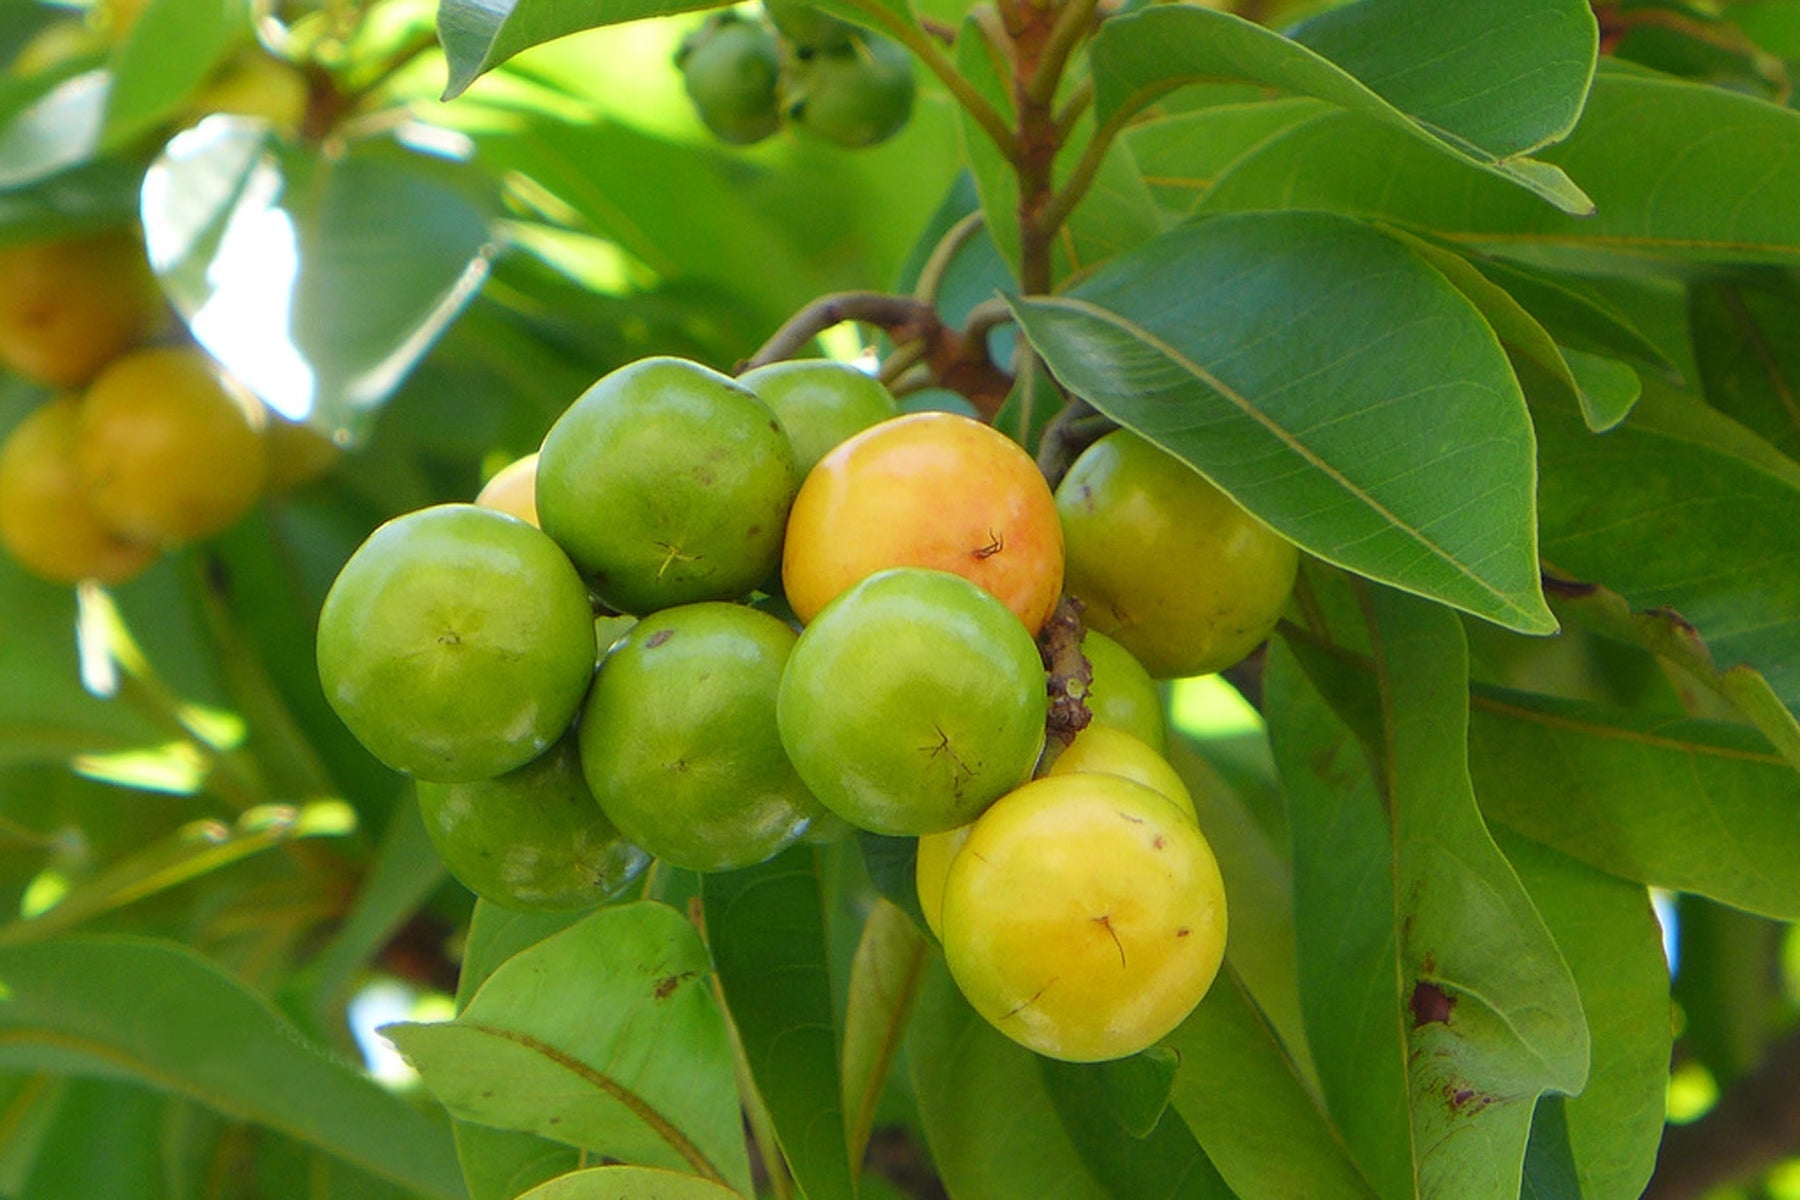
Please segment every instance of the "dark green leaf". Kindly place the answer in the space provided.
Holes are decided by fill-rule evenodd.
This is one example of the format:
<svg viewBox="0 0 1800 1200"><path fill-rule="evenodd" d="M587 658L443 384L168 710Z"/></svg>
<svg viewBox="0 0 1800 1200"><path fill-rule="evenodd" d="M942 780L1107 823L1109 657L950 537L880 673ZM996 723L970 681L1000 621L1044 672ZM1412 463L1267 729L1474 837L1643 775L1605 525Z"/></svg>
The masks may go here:
<svg viewBox="0 0 1800 1200"><path fill-rule="evenodd" d="M0 191L0 244L38 239L92 228L127 225L136 219L142 175L141 165L118 158L106 158L54 175L23 188Z"/></svg>
<svg viewBox="0 0 1800 1200"><path fill-rule="evenodd" d="M1444 277L1392 239L1368 227L1324 214L1241 214L1178 228L1115 263L1065 297L1015 302L1026 335L1062 382L1111 417L1189 462L1276 530L1321 558L1526 632L1548 632L1556 627L1539 591L1534 535L1531 428L1512 372L1486 321Z"/></svg>
<svg viewBox="0 0 1800 1200"><path fill-rule="evenodd" d="M1533 405L1539 446L1542 553L1546 565L1563 578L1599 584L1622 595L1634 610L1671 609L1695 631L1716 662L1726 669L1742 663L1760 672L1790 709L1800 708L1800 575L1792 568L1800 559L1800 468L1755 435L1704 405L1669 390L1650 378L1630 420L1602 437L1592 435L1576 412L1551 402Z"/></svg>
<svg viewBox="0 0 1800 1200"><path fill-rule="evenodd" d="M1633 368L1616 360L1575 350L1565 350L1564 356L1579 386L1579 399L1584 421L1594 432L1606 432L1625 420L1642 394L1642 381Z"/></svg>
<svg viewBox="0 0 1800 1200"><path fill-rule="evenodd" d="M1171 1102L1223 1177L1242 1200L1267 1200L1303 1196L1316 1200L1372 1200L1375 1193L1353 1163L1275 1035L1256 1010L1234 972L1223 973L1195 1011L1165 1042L1180 1054L1181 1067L1176 1077Z"/></svg>
<svg viewBox="0 0 1800 1200"><path fill-rule="evenodd" d="M1129 1073L1129 1065L1143 1056L1121 1062L1080 1064L1039 1059L1045 1086L1068 1135L1090 1169L1113 1196L1144 1200L1236 1200L1180 1117L1165 1108L1172 1071L1155 1069ZM1120 1118L1117 1090L1132 1083L1143 1094L1126 1100L1133 1108L1156 1108L1148 1131L1136 1133Z"/></svg>
<svg viewBox="0 0 1800 1200"><path fill-rule="evenodd" d="M1565 137L1577 122L1593 74L1599 33L1590 5L1559 0L1468 0L1452 6L1429 0L1362 0L1325 12L1290 31L1291 37L1336 63L1421 124L1503 156L1528 153Z"/></svg>
<svg viewBox="0 0 1800 1200"><path fill-rule="evenodd" d="M821 882L816 848L801 843L761 865L737 871L708 873L703 880L707 935L725 997L755 1083L771 1116L778 1140L801 1194L819 1200L852 1194L854 1186L847 1146Z"/></svg>
<svg viewBox="0 0 1800 1200"><path fill-rule="evenodd" d="M1495 257L1480 257L1474 260L1480 270L1501 286L1550 330L1560 344L1584 352L1638 360L1672 377L1680 374L1664 350L1634 324L1630 317L1595 292L1581 289L1574 279L1537 272Z"/></svg>
<svg viewBox="0 0 1800 1200"><path fill-rule="evenodd" d="M1616 258L1669 257L1715 261L1793 261L1800 253L1800 161L1789 153L1800 137L1800 113L1732 92L1672 80L1603 73L1596 79L1583 118L1569 138L1543 154L1593 195L1596 213L1580 218L1559 213L1364 116L1346 113L1315 117L1245 158L1209 192L1205 207L1217 211L1273 207L1334 210L1423 227L1474 245L1533 255L1539 262L1589 262L1596 253Z"/></svg>
<svg viewBox="0 0 1800 1200"><path fill-rule="evenodd" d="M487 978L454 1022L387 1026L384 1030L456 1118L533 1133L630 1163L668 1167L729 1184L747 1195L749 1179L729 1037L711 987L711 964L698 935L680 914L663 904L641 902L599 911L507 960Z"/></svg>
<svg viewBox="0 0 1800 1200"><path fill-rule="evenodd" d="M430 1196L458 1200L464 1193L445 1129L351 1069L322 1055L298 1035L267 1003L190 950L137 939L92 936L0 949L0 1067L35 1068L137 1081L195 1100L225 1115L265 1125Z"/></svg>
<svg viewBox="0 0 1800 1200"><path fill-rule="evenodd" d="M1800 293L1786 279L1774 287L1734 284L1696 284L1690 291L1690 316L1701 379L1707 401L1757 433L1791 457L1800 454Z"/></svg>
<svg viewBox="0 0 1800 1200"><path fill-rule="evenodd" d="M1528 1175L1534 1162L1540 1169L1540 1195L1551 1196L1550 1181L1563 1179L1562 1191L1585 1200L1637 1200L1649 1179L1663 1131L1671 1040L1668 964L1664 956L1661 928L1643 887L1603 874L1557 852L1497 829L1495 835L1558 943L1579 987L1593 1042L1589 1082L1577 1097L1546 1096L1539 1102L1528 1157ZM1568 1188L1567 1169L1579 1180L1579 1189Z"/></svg>
<svg viewBox="0 0 1800 1200"><path fill-rule="evenodd" d="M1127 129L1121 136L1157 202L1171 215L1185 217L1197 211L1214 182L1237 161L1301 122L1333 109L1322 102L1306 96L1271 100L1263 99L1216 106L1142 122Z"/></svg>
<svg viewBox="0 0 1800 1200"><path fill-rule="evenodd" d="M1539 1101L1533 1117L1521 1182L1520 1200L1583 1200L1584 1195L1570 1146L1563 1096L1547 1095Z"/></svg>
<svg viewBox="0 0 1800 1200"><path fill-rule="evenodd" d="M1244 81L1317 98L1383 124L1430 156L1459 160L1573 214L1591 211L1592 203L1560 169L1524 155L1564 134L1580 110L1598 39L1588 6L1569 0L1489 0L1438 10L1422 36L1395 36L1389 20L1418 24L1429 3L1398 0L1367 11L1369 25L1338 47L1355 62L1350 71L1288 38L1231 15L1193 6L1152 8L1107 22L1091 48L1100 123L1119 122L1173 87L1201 81ZM1496 102L1495 88L1511 93Z"/></svg>
<svg viewBox="0 0 1800 1200"><path fill-rule="evenodd" d="M878 893L910 916L921 930L928 928L918 901L916 883L916 839L887 836L859 830L856 837L870 879Z"/></svg>

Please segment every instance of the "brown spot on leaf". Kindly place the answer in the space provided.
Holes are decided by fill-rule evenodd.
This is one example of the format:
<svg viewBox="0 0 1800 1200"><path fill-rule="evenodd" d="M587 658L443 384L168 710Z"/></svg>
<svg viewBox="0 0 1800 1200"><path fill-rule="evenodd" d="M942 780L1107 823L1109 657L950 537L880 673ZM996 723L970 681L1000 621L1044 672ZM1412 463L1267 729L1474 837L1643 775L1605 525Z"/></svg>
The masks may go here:
<svg viewBox="0 0 1800 1200"><path fill-rule="evenodd" d="M1455 1000L1432 983L1421 980L1416 983L1410 1001L1415 1028L1431 1023L1449 1023Z"/></svg>
<svg viewBox="0 0 1800 1200"><path fill-rule="evenodd" d="M1599 590L1598 585L1591 583L1557 578L1545 574L1542 578L1542 586L1545 591L1557 595L1575 598L1585 597L1591 595Z"/></svg>
<svg viewBox="0 0 1800 1200"><path fill-rule="evenodd" d="M681 983L696 977L696 972L688 971L664 977L657 982L653 991L654 999L659 1000L665 999L675 991Z"/></svg>

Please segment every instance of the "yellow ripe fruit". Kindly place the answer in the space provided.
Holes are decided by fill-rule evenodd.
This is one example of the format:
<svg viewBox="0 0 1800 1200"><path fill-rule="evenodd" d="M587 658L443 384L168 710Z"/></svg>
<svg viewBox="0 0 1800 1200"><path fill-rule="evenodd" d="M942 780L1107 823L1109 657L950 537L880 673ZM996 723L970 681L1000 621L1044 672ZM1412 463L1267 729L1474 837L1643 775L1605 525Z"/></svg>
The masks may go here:
<svg viewBox="0 0 1800 1200"><path fill-rule="evenodd" d="M264 119L278 132L291 136L301 128L310 100L310 88L306 77L299 68L257 48L237 55L193 96L186 107L193 120L217 113Z"/></svg>
<svg viewBox="0 0 1800 1200"><path fill-rule="evenodd" d="M539 524L536 505L536 485L538 454L534 452L509 463L488 480L474 500L477 505L508 513L535 526Z"/></svg>
<svg viewBox="0 0 1800 1200"><path fill-rule="evenodd" d="M1188 789L1169 762L1140 739L1124 731L1101 724L1090 724L1058 755L1045 773L1049 776L1078 773L1100 773L1120 776L1147 786L1178 806L1191 817L1195 817L1195 807Z"/></svg>
<svg viewBox="0 0 1800 1200"><path fill-rule="evenodd" d="M235 523L260 496L266 477L265 413L259 402L228 380L204 352L187 346L142 350L120 357L97 378L83 400L76 456L95 510L108 522L135 538L161 543L177 543L207 537Z"/></svg>
<svg viewBox="0 0 1800 1200"><path fill-rule="evenodd" d="M48 386L65 389L86 386L110 360L155 334L166 313L140 244L130 232L115 230L97 234L0 246L0 365Z"/></svg>
<svg viewBox="0 0 1800 1200"><path fill-rule="evenodd" d="M77 398L67 395L42 405L17 425L0 449L0 542L18 562L33 573L58 583L74 583L89 579L108 584L121 582L143 571L158 555L154 546L130 540L102 522L89 503L79 477L73 453L80 414Z"/></svg>
<svg viewBox="0 0 1800 1200"><path fill-rule="evenodd" d="M915 864L915 884L922 914L931 932L942 939L942 914L944 887L950 865L968 839L975 825L971 823L948 830L923 835L918 839Z"/></svg>
<svg viewBox="0 0 1800 1200"><path fill-rule="evenodd" d="M999 1030L1036 1053L1069 1061L1099 1061L1132 1055L1158 1042L1183 1021L1208 991L1222 961L1227 927L1224 887L1211 847L1188 816L1162 796L1126 778L1105 774L1071 774L1036 780L1004 796L978 818L967 843L951 862L943 893L943 946L952 976L971 1005Z"/></svg>

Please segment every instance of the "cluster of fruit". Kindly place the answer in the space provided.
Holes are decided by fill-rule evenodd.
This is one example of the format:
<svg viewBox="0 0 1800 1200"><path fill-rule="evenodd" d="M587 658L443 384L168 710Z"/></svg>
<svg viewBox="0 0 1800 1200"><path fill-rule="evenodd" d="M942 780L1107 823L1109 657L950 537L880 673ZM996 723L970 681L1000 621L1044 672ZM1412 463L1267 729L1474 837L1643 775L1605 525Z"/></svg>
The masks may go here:
<svg viewBox="0 0 1800 1200"><path fill-rule="evenodd" d="M787 362L733 379L686 360L653 357L596 382L553 425L536 456L497 476L475 504L442 505L401 516L378 529L344 566L320 613L319 668L329 698L350 729L384 762L415 777L427 827L450 869L477 893L514 908L593 906L622 891L651 858L703 872L759 863L801 837L834 837L848 828L919 839L918 897L964 993L1001 1030L1041 1053L1082 1060L1128 1055L1164 1036L1205 994L1222 959L1226 908L1218 869L1180 781L1160 754L1164 717L1151 675L1119 642L1057 616L1066 585L1127 639L1161 649L1160 670L1223 667L1267 636L1291 588L1296 552L1180 463L1122 430L1080 457L1055 495L1022 448L988 425L941 411L901 415L880 383L841 363ZM1059 639L1078 642L1094 682L1072 686L1093 722L1046 733ZM1155 591L1197 590L1186 567L1132 546L1146 536L1182 555L1212 537L1216 573L1185 608ZM1274 581L1242 604L1226 596L1232 571L1271 569ZM1189 529L1192 494L1215 506L1208 532Z"/></svg>
<svg viewBox="0 0 1800 1200"><path fill-rule="evenodd" d="M144 570L164 549L212 535L237 521L270 484L271 435L317 442L320 454L331 452L321 439L291 429L277 432L258 400L231 381L198 347L153 343L168 325L167 312L134 233L114 231L0 247L0 366L56 392L15 426L0 449L0 543L25 568L51 581L118 583Z"/></svg>
<svg viewBox="0 0 1800 1200"><path fill-rule="evenodd" d="M683 42L675 58L687 92L704 124L719 139L734 144L752 144L775 134L785 118L797 131L853 149L877 144L899 131L910 116L916 87L910 57L899 44L793 0L765 0L763 21L730 10L713 15Z"/></svg>

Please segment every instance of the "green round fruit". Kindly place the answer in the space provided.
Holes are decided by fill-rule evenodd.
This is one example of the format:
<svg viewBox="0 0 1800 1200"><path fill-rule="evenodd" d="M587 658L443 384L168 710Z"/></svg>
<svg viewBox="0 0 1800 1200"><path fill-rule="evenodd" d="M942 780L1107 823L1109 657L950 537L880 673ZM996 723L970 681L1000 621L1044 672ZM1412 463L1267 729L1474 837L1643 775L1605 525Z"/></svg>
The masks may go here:
<svg viewBox="0 0 1800 1200"><path fill-rule="evenodd" d="M1159 754L1167 754L1166 720L1158 687L1141 664L1117 641L1095 630L1085 630L1081 648L1092 669L1092 681L1085 699L1094 722L1121 730L1139 739Z"/></svg>
<svg viewBox="0 0 1800 1200"><path fill-rule="evenodd" d="M317 651L320 678L330 704L358 740L388 766L429 781L453 783L492 778L523 765L546 751L570 726L592 676L596 648L592 614L583 582L557 545L527 522L467 503L423 509L391 520L376 530L349 559L328 592L319 619Z"/></svg>
<svg viewBox="0 0 1800 1200"><path fill-rule="evenodd" d="M799 483L791 446L774 413L752 392L728 377L682 358L653 357L623 367L598 380L553 424L540 451L536 497L540 523L588 577L600 598L617 611L640 614L695 601L739 598L773 575L779 563L786 516Z"/></svg>
<svg viewBox="0 0 1800 1200"><path fill-rule="evenodd" d="M780 34L793 45L799 57L806 58L817 52L840 49L848 45L859 32L855 26L800 0L763 0L763 8L770 22Z"/></svg>
<svg viewBox="0 0 1800 1200"><path fill-rule="evenodd" d="M496 779L449 784L419 782L416 790L426 831L449 871L476 895L507 908L528 911L572 911L594 907L620 894L647 866L650 855L620 835L595 802L582 775L574 738L568 735L544 755Z"/></svg>
<svg viewBox="0 0 1800 1200"><path fill-rule="evenodd" d="M588 784L603 810L627 837L670 864L698 871L730 869L761 862L803 835L819 808L784 753L776 727L776 695L796 634L779 620L745 606L713 602L672 608L644 618L610 651L596 677L579 725L581 759Z"/></svg>
<svg viewBox="0 0 1800 1200"><path fill-rule="evenodd" d="M825 49L794 64L784 94L787 116L800 131L841 146L859 148L874 145L896 134L910 118L916 87L910 54L897 43L874 34L862 34L840 48Z"/></svg>
<svg viewBox="0 0 1800 1200"><path fill-rule="evenodd" d="M687 93L703 123L718 139L733 144L753 144L777 132L781 121L778 93L780 62L778 43L772 30L727 11L715 16L684 40L675 58Z"/></svg>
<svg viewBox="0 0 1800 1200"><path fill-rule="evenodd" d="M1083 602L1085 624L1114 638L1156 679L1213 673L1239 662L1269 635L1287 605L1299 565L1296 547L1245 511L1229 496L1184 463L1133 432L1121 429L1103 436L1078 457L1055 492L1065 538L1065 590Z"/></svg>
<svg viewBox="0 0 1800 1200"><path fill-rule="evenodd" d="M894 568L871 575L828 604L801 634L781 684L778 712L782 741L801 777L822 803L859 828L900 836L920 835L968 823L996 798L1028 778L1042 748L1047 702L1044 670L1035 642L1011 610L977 585L951 573L920 568Z"/></svg>
<svg viewBox="0 0 1800 1200"><path fill-rule="evenodd" d="M824 455L854 434L900 414L899 405L881 381L849 364L825 359L781 361L754 369L739 377L739 382L751 388L776 413L790 439L799 471L803 477Z"/></svg>

